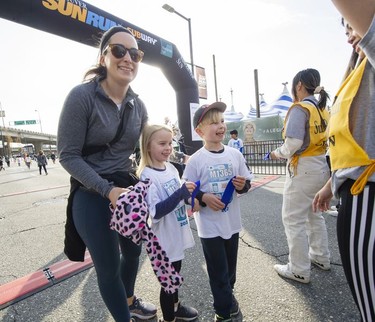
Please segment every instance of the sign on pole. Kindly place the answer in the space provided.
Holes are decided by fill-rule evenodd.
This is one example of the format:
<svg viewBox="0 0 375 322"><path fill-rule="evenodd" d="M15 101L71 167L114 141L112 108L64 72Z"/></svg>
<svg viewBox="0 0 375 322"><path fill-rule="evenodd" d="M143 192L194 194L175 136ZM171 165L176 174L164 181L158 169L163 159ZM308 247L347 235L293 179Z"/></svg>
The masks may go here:
<svg viewBox="0 0 375 322"><path fill-rule="evenodd" d="M25 125L25 121L14 121L14 125Z"/></svg>

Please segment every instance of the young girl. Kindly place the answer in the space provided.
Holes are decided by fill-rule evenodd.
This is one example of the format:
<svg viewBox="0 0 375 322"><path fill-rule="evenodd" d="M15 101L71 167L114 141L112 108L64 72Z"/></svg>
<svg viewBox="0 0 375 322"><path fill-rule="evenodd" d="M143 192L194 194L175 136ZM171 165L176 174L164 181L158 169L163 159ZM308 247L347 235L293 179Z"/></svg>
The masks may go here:
<svg viewBox="0 0 375 322"><path fill-rule="evenodd" d="M186 182L181 185L178 171L168 160L173 151L172 141L173 135L172 129L165 125L146 125L142 132L141 141L141 158L137 173L141 180L148 178L152 183L149 189L146 199L149 206L150 216L152 220L152 229L157 236L163 248L166 252L176 271L180 272L185 249L193 247L195 243L192 235L186 210L185 201L191 200L191 194L197 186L192 182ZM177 318L182 320L189 321L196 319L198 315L197 310L191 307L183 306L179 301L177 291L170 295L161 288L160 295L160 303L164 321L175 321ZM198 210L198 201L196 199L195 206L193 210Z"/></svg>

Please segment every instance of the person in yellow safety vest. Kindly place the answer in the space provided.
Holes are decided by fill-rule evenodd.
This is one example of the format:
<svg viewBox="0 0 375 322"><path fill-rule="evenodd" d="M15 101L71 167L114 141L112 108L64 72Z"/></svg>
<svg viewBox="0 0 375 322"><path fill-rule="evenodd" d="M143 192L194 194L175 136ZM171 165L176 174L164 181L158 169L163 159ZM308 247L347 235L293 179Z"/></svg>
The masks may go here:
<svg viewBox="0 0 375 322"><path fill-rule="evenodd" d="M331 110L331 118L329 124L329 140L332 171L331 179L327 183L316 195L313 202L313 209L326 211L333 194L341 199L337 222L337 231L339 248L345 275L363 321L375 321L375 251L375 218L374 214L375 186L375 81L375 1L363 0L354 1L344 0L332 0L346 21L345 25L348 41L358 53L362 52L366 56L355 70L346 78L338 92Z"/></svg>
<svg viewBox="0 0 375 322"><path fill-rule="evenodd" d="M328 240L325 220L321 214L313 213L312 202L315 195L324 185L330 176L330 171L325 157L327 144L326 130L329 118L329 114L326 108L326 104L329 96L320 83L320 75L317 70L309 68L298 72L293 80L292 90L294 103L289 109L285 119L283 132L284 140L283 145L270 153L270 159L287 159L287 172L283 194L282 218L289 249L289 259L286 265L277 264L273 267L280 276L303 283L310 283L311 263L324 270L330 270L330 253L328 247ZM319 101L314 95L319 95Z"/></svg>

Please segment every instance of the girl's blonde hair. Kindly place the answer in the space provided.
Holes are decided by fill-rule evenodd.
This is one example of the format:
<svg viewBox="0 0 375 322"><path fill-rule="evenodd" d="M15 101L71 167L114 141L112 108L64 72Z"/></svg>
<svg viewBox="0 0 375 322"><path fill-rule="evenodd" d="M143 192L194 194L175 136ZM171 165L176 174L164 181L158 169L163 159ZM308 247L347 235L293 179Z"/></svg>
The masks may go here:
<svg viewBox="0 0 375 322"><path fill-rule="evenodd" d="M173 137L173 132L171 128L169 126L162 124L146 124L143 129L142 132L140 139L140 160L136 173L136 174L139 178L141 174L145 167L150 166L151 168L152 164L152 160L149 151L149 145L153 134L161 130L164 130L171 133Z"/></svg>

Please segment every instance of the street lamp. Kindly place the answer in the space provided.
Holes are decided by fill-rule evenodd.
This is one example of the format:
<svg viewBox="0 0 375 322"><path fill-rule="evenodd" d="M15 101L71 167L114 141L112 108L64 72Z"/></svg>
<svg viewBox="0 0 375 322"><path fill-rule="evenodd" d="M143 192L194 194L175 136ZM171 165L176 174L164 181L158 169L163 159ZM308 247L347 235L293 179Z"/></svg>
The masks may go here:
<svg viewBox="0 0 375 322"><path fill-rule="evenodd" d="M191 66L193 76L195 76L194 70L193 51L192 42L191 23L191 19L186 17L178 12L174 8L167 4L163 4L162 8L171 13L175 13L176 14L187 21L188 21L189 33L190 54Z"/></svg>
<svg viewBox="0 0 375 322"><path fill-rule="evenodd" d="M41 118L40 115L39 110L36 110L34 111L38 113L38 117L40 126L40 130L42 134L43 133L42 128Z"/></svg>

